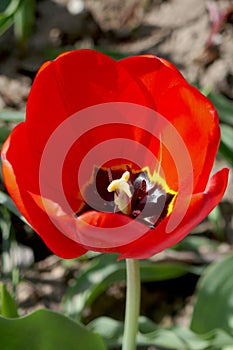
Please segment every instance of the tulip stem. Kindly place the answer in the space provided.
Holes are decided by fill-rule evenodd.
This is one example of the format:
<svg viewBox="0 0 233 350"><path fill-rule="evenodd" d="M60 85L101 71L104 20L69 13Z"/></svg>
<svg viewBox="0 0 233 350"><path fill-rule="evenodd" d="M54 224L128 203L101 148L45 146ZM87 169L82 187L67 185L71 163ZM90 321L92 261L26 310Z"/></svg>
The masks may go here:
<svg viewBox="0 0 233 350"><path fill-rule="evenodd" d="M135 259L126 259L127 286L126 297L126 302L125 319L123 341L122 346L122 350L136 350L136 345L137 347L136 341L138 329L138 322L140 307L140 272L139 261Z"/></svg>

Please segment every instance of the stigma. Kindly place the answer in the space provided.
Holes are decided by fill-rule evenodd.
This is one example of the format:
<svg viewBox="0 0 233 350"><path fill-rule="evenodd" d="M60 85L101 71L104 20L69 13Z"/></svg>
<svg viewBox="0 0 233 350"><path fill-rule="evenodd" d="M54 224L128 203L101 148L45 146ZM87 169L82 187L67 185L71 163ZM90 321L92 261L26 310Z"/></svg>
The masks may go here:
<svg viewBox="0 0 233 350"><path fill-rule="evenodd" d="M125 214L130 215L131 213L131 201L132 195L129 182L130 178L130 173L129 171L125 171L121 177L120 179L116 179L112 181L111 182L107 188L108 192L114 192L114 203L116 207L116 209Z"/></svg>

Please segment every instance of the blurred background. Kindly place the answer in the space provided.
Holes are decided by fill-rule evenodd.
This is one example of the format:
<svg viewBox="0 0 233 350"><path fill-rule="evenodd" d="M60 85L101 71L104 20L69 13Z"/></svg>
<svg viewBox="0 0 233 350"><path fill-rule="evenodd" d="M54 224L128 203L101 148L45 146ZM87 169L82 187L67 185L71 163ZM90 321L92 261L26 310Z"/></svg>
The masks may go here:
<svg viewBox="0 0 233 350"><path fill-rule="evenodd" d="M178 67L188 81L200 89L215 105L219 113L221 132L221 143L214 170L227 166L232 168L233 156L233 1L175 0L0 0L0 143L2 144L14 126L25 118L26 101L35 75L41 64L47 60L53 59L61 52L74 49L89 48L101 51L117 60L130 55L150 53L166 58ZM185 326L198 334L221 328L232 336L233 301L233 249L233 186L231 173L229 185L221 203L187 238L176 246L142 263L142 300L141 313L161 327ZM80 259L66 261L55 257L22 218L7 194L1 176L0 187L0 227L1 279L16 300L19 314L23 315L42 307L62 312L87 324L98 317L105 315L118 320L123 320L125 293L125 272L123 263L117 263L115 255L88 254ZM200 347L188 347L185 349L224 349L209 343ZM208 316L204 306L209 299L209 310L213 309L213 316ZM229 288L224 292L220 288L227 280ZM213 280L216 285L215 289L210 287Z"/></svg>

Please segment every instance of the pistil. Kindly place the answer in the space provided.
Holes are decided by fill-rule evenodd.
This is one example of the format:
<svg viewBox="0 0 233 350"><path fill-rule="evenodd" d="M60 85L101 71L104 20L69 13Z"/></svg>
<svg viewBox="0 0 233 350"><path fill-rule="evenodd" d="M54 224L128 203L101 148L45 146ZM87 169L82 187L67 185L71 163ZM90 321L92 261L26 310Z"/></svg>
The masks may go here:
<svg viewBox="0 0 233 350"><path fill-rule="evenodd" d="M132 194L130 189L129 178L130 180L130 175L129 171L125 171L127 172L124 172L120 179L112 180L107 189L109 193L110 192L115 192L114 195L114 202L117 209L123 213L127 215L130 215L132 210L131 209L131 202Z"/></svg>

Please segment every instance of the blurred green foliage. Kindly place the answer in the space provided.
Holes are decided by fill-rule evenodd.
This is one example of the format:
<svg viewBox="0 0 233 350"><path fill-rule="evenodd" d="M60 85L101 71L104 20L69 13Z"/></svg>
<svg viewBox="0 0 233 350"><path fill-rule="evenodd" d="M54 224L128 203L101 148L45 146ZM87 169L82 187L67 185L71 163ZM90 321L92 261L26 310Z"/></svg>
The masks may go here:
<svg viewBox="0 0 233 350"><path fill-rule="evenodd" d="M198 284L195 303L190 327L179 326L163 327L144 317L140 318L138 341L139 345L161 346L171 350L232 350L233 338L233 326L232 322L233 308L233 276L232 272L233 260L233 255L231 254L204 269ZM114 349L122 343L123 323L107 317L96 318L85 327L63 315L47 310L40 310L32 313L25 317L18 317L16 304L2 283L0 293L2 317L0 317L0 329L1 335L0 344L2 350L23 350L32 348L37 350L69 349L94 349L99 350ZM79 294L88 289L91 284L100 284L115 271L122 270L122 263L116 263L116 255L104 255L100 254L95 264L96 256L93 260L93 264L86 270L86 278L78 277L79 285ZM177 277L177 273L171 273L177 269L172 267L169 273L166 264L164 269L160 263L145 260L141 265L142 280L156 281L162 279ZM108 287L107 282L100 287L102 292ZM143 271L145 266L150 270L149 275ZM179 268L181 273L185 273L188 269ZM100 334L104 341L104 345L96 333ZM91 275L87 279L87 275L91 271ZM113 278L111 282L120 280Z"/></svg>
<svg viewBox="0 0 233 350"><path fill-rule="evenodd" d="M1 0L0 7L0 35L1 35L14 24L14 31L20 50L24 50L26 45L26 41L32 32L33 25L34 25L36 6L35 0Z"/></svg>
<svg viewBox="0 0 233 350"><path fill-rule="evenodd" d="M117 258L117 254L100 254L90 261L88 265L80 269L78 277L73 284L67 291L63 299L63 311L71 317L77 319L82 320L82 316L85 308L90 307L102 293L106 291L111 285L125 280L126 278L125 262L123 261L116 262ZM201 274L202 268L197 266L194 266L183 263L154 262L152 259L141 260L140 266L141 280L143 282L151 282L168 280L177 278L186 274L189 272L199 275Z"/></svg>
<svg viewBox="0 0 233 350"><path fill-rule="evenodd" d="M221 136L221 140L219 150L220 155L232 166L233 164L233 108L233 101L231 101L224 96L220 94L215 94L210 92L207 96L212 102L216 108L218 112L220 121Z"/></svg>
<svg viewBox="0 0 233 350"><path fill-rule="evenodd" d="M191 323L191 329L200 334L212 331L213 329L220 328L232 334L233 334L233 276L232 272L233 262L233 255L231 254L224 259L209 266L203 274L199 281L196 296L196 300Z"/></svg>
<svg viewBox="0 0 233 350"><path fill-rule="evenodd" d="M1 35L12 25L14 21L14 17L17 12L18 11L23 0L2 0L0 4L0 35Z"/></svg>

